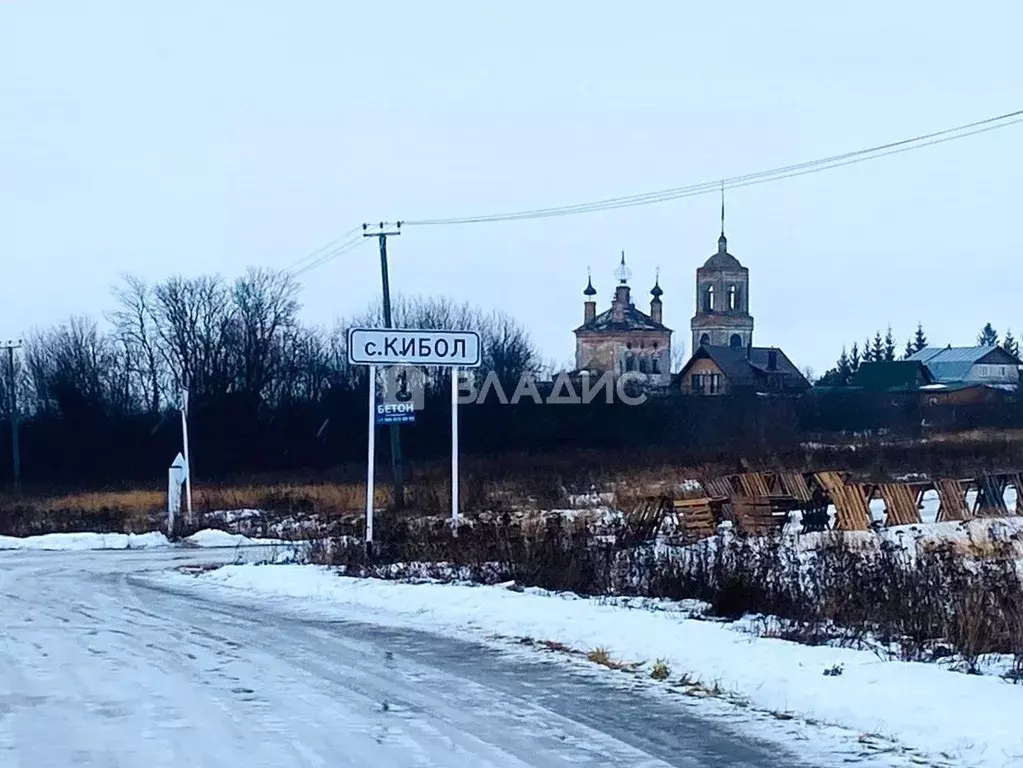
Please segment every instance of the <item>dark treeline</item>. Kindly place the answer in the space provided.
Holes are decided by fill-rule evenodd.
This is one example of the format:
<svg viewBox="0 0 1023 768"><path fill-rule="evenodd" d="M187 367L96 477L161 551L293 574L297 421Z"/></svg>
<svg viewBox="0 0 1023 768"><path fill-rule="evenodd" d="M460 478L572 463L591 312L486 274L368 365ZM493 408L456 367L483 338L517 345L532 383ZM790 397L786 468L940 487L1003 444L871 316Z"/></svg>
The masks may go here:
<svg viewBox="0 0 1023 768"><path fill-rule="evenodd" d="M495 401L461 406L461 452L479 457L509 455L558 456L598 452L619 456L650 454L679 465L692 466L713 462L738 463L738 459L799 461L804 443L840 442L852 435L879 435L888 438L919 438L927 427L943 430L1000 427L1023 427L1023 404L1017 402L963 406L921 406L918 400L852 392L847 395L811 395L797 398L661 396L633 406L599 400L587 405L536 404L527 398L512 406ZM360 479L365 458L366 393L364 388L340 389L317 402L252 412L206 405L193 409L189 415L194 471L199 481L242 479L271 473L283 477L347 467L346 479ZM40 489L165 483L167 465L182 443L178 413L162 415L104 416L83 421L57 417L37 417L22 426L23 475L26 482ZM403 447L414 471L417 462L443 461L449 451L450 403L446 392L431 393L413 425L402 426ZM378 439L378 470L386 475L388 440ZM6 422L0 430L1 445L10 444ZM10 461L3 461L3 472L9 477Z"/></svg>
<svg viewBox="0 0 1023 768"><path fill-rule="evenodd" d="M20 413L31 419L58 417L77 423L164 414L178 405L181 388L187 385L191 405L251 416L323 402L360 386L366 369L346 364L345 329L350 325L382 326L379 307L339 322L331 329L311 328L299 323L298 284L286 273L252 270L232 283L217 277L173 278L152 286L130 277L114 291L116 305L103 328L95 319L75 317L53 328L35 331L28 336L14 381ZM500 313L484 313L468 305L445 300L398 297L392 306L397 327L460 328L480 331L486 353L480 375L495 371L502 380L515 381L521 373L540 369L536 350L526 333L514 320ZM0 373L0 413L7 417L10 381L5 367Z"/></svg>
<svg viewBox="0 0 1023 768"><path fill-rule="evenodd" d="M45 488L166 482L166 467L181 448L180 389L189 387L189 424L195 476L207 480L236 479L259 474L316 471L364 461L367 381L365 369L346 364L345 329L353 325L381 326L379 306L345 319L328 329L307 327L299 321L298 285L287 274L253 269L233 282L216 277L174 278L152 285L128 277L114 292L114 308L102 321L80 317L28 335L13 382L0 366L0 483L11 479L8 394L15 385L21 421L22 475L26 483ZM496 398L462 408L461 448L466 454L553 453L581 450L640 451L655 447L685 465L727 456L751 457L798 451L800 443L839 432L878 432L904 436L917 436L925 424L948 428L1022 425L1021 409L1015 405L922 409L916 401L850 394L796 398L651 396L642 406L598 400L588 405L536 404L527 398L515 405L501 405ZM476 383L493 374L510 395L523 374L550 374L523 328L511 318L447 300L397 297L393 306L394 323L399 327L474 329L482 335L484 358ZM446 372L427 371L426 409L401 433L410 461L442 458L449 449L450 409ZM381 466L385 466L389 441L379 440Z"/></svg>

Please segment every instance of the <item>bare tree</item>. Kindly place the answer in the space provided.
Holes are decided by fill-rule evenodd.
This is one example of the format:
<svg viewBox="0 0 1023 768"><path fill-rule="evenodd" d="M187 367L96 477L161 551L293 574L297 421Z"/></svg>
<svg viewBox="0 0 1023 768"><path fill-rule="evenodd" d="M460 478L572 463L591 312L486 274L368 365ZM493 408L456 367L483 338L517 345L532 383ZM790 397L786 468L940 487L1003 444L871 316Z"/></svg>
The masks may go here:
<svg viewBox="0 0 1023 768"><path fill-rule="evenodd" d="M18 413L31 412L34 408L35 394L21 355L16 353L14 357L14 379L10 380L10 374L6 358L0 358L0 419L7 420L10 416L10 393L11 387L15 388Z"/></svg>
<svg viewBox="0 0 1023 768"><path fill-rule="evenodd" d="M480 372L485 375L493 372L502 385L513 388L523 375L537 375L541 368L541 361L537 350L525 329L511 317L498 311L479 318L477 325L483 347L483 358Z"/></svg>
<svg viewBox="0 0 1023 768"><path fill-rule="evenodd" d="M220 277L205 276L196 278L174 277L156 286L153 293L155 301L154 315L157 319L161 353L168 364L171 379L176 387L187 386L195 397L201 399L215 399L229 392L231 382L230 353L231 326L234 314L230 293Z"/></svg>
<svg viewBox="0 0 1023 768"><path fill-rule="evenodd" d="M689 358L686 351L684 342L680 340L672 344L671 353L671 372L676 373L680 372Z"/></svg>
<svg viewBox="0 0 1023 768"><path fill-rule="evenodd" d="M298 327L284 334L274 348L274 369L276 374L267 389L266 398L268 402L278 407L300 402L319 402L336 380L337 369L334 361L338 358L331 350L332 337L321 330Z"/></svg>
<svg viewBox="0 0 1023 768"><path fill-rule="evenodd" d="M284 364L285 349L295 353L298 327L297 313L300 305L297 300L298 285L289 273L258 269L251 269L234 283L231 293L234 308L231 325L231 348L238 358L235 362L237 389L255 402L269 394L268 390Z"/></svg>
<svg viewBox="0 0 1023 768"><path fill-rule="evenodd" d="M108 318L114 327L114 335L125 356L130 391L138 397L141 406L153 413L159 412L169 376L166 357L159 350L160 337L155 314L155 301L152 288L143 281L131 276L125 276L123 285L114 288L113 293L117 301L117 308L109 314Z"/></svg>
<svg viewBox="0 0 1023 768"><path fill-rule="evenodd" d="M35 391L38 410L68 416L81 416L125 407L125 402L119 395L117 384L123 371L113 345L98 330L97 324L89 318L74 317L65 323L50 330L31 334L25 344L26 367Z"/></svg>

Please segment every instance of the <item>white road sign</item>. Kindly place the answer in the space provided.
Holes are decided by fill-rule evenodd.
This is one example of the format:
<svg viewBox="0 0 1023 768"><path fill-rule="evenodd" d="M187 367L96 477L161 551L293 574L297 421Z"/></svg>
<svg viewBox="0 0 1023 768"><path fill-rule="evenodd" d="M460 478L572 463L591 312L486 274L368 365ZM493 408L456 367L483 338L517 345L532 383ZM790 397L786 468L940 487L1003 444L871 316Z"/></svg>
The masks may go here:
<svg viewBox="0 0 1023 768"><path fill-rule="evenodd" d="M479 367L481 360L481 344L479 334L471 331L446 331L436 330L351 328L348 332L348 360L350 364L380 366L405 364L409 365L472 368Z"/></svg>

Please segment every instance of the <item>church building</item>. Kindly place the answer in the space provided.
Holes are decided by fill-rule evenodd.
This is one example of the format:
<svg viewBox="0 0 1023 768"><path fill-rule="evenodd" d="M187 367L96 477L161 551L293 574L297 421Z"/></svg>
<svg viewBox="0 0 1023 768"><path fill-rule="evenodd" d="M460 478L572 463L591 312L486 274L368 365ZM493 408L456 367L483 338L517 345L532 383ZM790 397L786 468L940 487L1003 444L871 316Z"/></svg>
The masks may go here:
<svg viewBox="0 0 1023 768"><path fill-rule="evenodd" d="M729 251L724 229L724 204L722 200L720 235L717 250L696 271L696 309L691 321L692 355L673 382L671 370L671 330L663 324L662 290L657 279L652 289L649 314L637 309L633 302L624 251L616 274L618 278L610 308L598 314L595 289L590 279L584 291L584 323L576 329L576 373L602 374L610 371L616 378L626 373L642 374L651 386L680 388L684 394L723 395L743 392L799 394L810 388L810 383L779 348L753 346L754 319L750 313L749 272Z"/></svg>
<svg viewBox="0 0 1023 768"><path fill-rule="evenodd" d="M628 283L631 273L626 265L624 251L616 275L618 279L610 308L597 314L596 292L590 279L584 291L584 323L575 329L576 343L576 371L600 375L610 371L616 379L625 373L642 374L651 386L668 386L671 381L671 330L663 325L662 290L657 279L652 289L649 314L637 309L631 297L631 289Z"/></svg>

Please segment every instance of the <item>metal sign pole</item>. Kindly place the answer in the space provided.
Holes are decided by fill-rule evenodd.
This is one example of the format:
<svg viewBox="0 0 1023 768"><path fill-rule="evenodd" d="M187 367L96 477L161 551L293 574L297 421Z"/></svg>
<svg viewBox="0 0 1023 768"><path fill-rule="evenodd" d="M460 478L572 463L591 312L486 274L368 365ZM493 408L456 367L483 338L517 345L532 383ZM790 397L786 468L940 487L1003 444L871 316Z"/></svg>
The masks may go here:
<svg viewBox="0 0 1023 768"><path fill-rule="evenodd" d="M452 366L451 371L451 523L453 536L457 536L457 531L459 519L459 479L458 456L458 375L459 369Z"/></svg>
<svg viewBox="0 0 1023 768"><path fill-rule="evenodd" d="M187 420L188 403L189 395L188 389L182 389L182 406L181 408L182 420L183 451L185 479L187 521L189 526L193 523L192 508L192 492L190 470L189 447L189 442Z"/></svg>
<svg viewBox="0 0 1023 768"><path fill-rule="evenodd" d="M368 457L366 503L366 542L368 546L373 543L374 487L375 441L376 381L376 365L369 365L368 422Z"/></svg>

